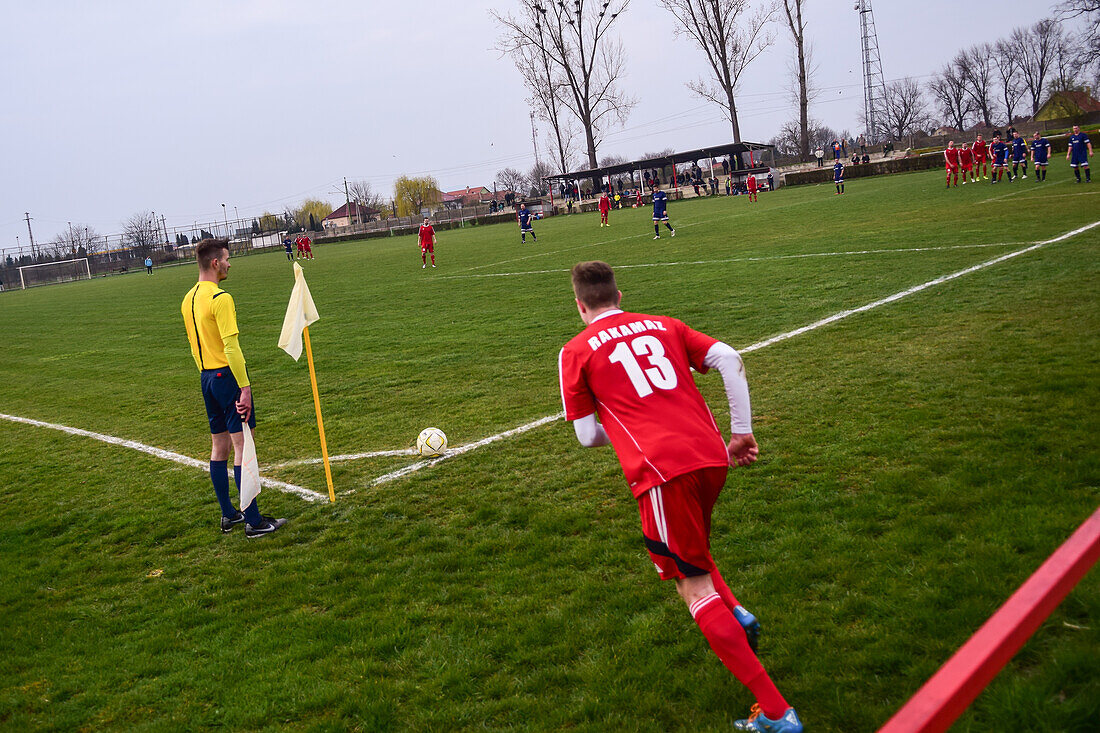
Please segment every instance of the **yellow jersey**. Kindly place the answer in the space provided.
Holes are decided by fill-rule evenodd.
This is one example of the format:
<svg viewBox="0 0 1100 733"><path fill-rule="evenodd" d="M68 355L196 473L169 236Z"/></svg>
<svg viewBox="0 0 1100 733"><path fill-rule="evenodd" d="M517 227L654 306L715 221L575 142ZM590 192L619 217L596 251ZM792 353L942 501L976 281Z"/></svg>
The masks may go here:
<svg viewBox="0 0 1100 733"><path fill-rule="evenodd" d="M181 312L194 361L199 370L217 369L229 366L240 387L248 386L249 382L244 367L244 360L237 342L238 329L234 302L231 295L210 281L199 281L185 296L181 305Z"/></svg>

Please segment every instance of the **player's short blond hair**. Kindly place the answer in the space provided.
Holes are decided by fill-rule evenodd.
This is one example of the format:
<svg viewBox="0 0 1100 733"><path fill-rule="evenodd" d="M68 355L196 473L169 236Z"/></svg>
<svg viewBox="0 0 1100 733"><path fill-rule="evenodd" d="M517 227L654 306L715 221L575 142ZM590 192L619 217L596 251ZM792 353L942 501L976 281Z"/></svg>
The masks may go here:
<svg viewBox="0 0 1100 733"><path fill-rule="evenodd" d="M571 271L572 284L577 299L588 308L597 308L609 306L614 306L618 304L618 290L614 273L610 265L601 261L589 261L576 264Z"/></svg>

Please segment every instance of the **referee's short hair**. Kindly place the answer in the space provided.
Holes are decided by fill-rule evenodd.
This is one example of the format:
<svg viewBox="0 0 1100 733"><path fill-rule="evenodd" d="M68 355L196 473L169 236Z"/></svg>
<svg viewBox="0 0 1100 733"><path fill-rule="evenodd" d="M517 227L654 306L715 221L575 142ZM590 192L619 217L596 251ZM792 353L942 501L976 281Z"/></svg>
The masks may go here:
<svg viewBox="0 0 1100 733"><path fill-rule="evenodd" d="M206 270L210 268L212 262L221 256L221 251L229 249L228 239L205 239L199 242L196 251L197 259L200 269Z"/></svg>

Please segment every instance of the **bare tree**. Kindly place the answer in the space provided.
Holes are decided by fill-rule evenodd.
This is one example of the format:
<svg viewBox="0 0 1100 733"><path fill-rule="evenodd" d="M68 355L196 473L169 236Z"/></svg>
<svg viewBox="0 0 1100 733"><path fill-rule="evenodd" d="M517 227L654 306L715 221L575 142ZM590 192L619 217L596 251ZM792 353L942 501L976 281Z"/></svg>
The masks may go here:
<svg viewBox="0 0 1100 733"><path fill-rule="evenodd" d="M805 23L802 16L802 8L805 0L783 0L783 8L792 37L795 44L796 64L795 74L797 79L798 89L799 129L799 157L804 163L810 159L810 145L808 109L810 96L807 60L807 49L805 43Z"/></svg>
<svg viewBox="0 0 1100 733"><path fill-rule="evenodd" d="M1023 86L1019 71L1019 60L1010 44L1003 40L997 42L994 46L993 61L1008 124L1015 118L1015 110L1023 91Z"/></svg>
<svg viewBox="0 0 1100 733"><path fill-rule="evenodd" d="M1055 20L1047 18L1039 21L1031 28L1015 28L1007 42L1009 46L1016 55L1023 82L1031 98L1031 111L1034 116L1043 101L1042 96L1047 75L1051 69L1056 51L1063 34L1060 24Z"/></svg>
<svg viewBox="0 0 1100 733"><path fill-rule="evenodd" d="M550 126L550 136L557 151L557 159L561 173L567 173L573 154L573 136L576 132L569 124L570 119L567 108L562 104L562 94L566 91L559 71L553 64L545 43L531 44L517 48L512 54L515 64L532 96L529 101L537 116ZM528 14L535 14L532 20L541 24L536 11L528 7Z"/></svg>
<svg viewBox="0 0 1100 733"><path fill-rule="evenodd" d="M979 115L984 126L991 127L994 104L992 97L994 80L994 47L989 43L982 43L960 52L952 62L960 71L965 81L964 88L971 102L972 109Z"/></svg>
<svg viewBox="0 0 1100 733"><path fill-rule="evenodd" d="M497 172L495 180L500 189L521 194L527 189L528 183L528 178L526 174L514 168L508 167Z"/></svg>
<svg viewBox="0 0 1100 733"><path fill-rule="evenodd" d="M927 111L927 103L919 85L911 76L887 83L885 90L885 124L890 135L896 140L919 131L930 123L931 119Z"/></svg>
<svg viewBox="0 0 1100 733"><path fill-rule="evenodd" d="M156 246L160 244L159 223L153 214L149 211L145 211L134 214L126 221L123 228L123 240L131 248L138 251L141 255L146 256L150 254Z"/></svg>
<svg viewBox="0 0 1100 733"><path fill-rule="evenodd" d="M1084 75L1087 71L1087 64L1082 64L1079 46L1083 41L1072 34L1065 33L1060 36L1054 50L1051 71L1051 78L1048 84L1048 88L1051 92L1060 91L1079 91L1085 88Z"/></svg>
<svg viewBox="0 0 1100 733"><path fill-rule="evenodd" d="M947 65L939 72L934 74L929 84L929 89L945 121L952 126L960 131L965 129L966 118L972 112L971 101L966 90L966 80L960 68L954 62Z"/></svg>
<svg viewBox="0 0 1100 733"><path fill-rule="evenodd" d="M810 117L806 128L802 127L800 119L790 120L781 127L779 134L772 138L768 143L776 146L776 152L781 155L788 156L801 156L802 130L807 129L808 142L812 150L826 147L834 140L842 138L842 134Z"/></svg>
<svg viewBox="0 0 1100 733"><path fill-rule="evenodd" d="M522 0L520 15L491 13L504 30L499 48L514 57L533 46L549 60L562 85L561 101L580 123L585 139L589 167L597 167L596 151L604 133L611 125L624 123L636 102L619 88L618 81L627 68L627 58L621 41L609 32L616 19L628 8L630 0L575 0L570 4L548 0Z"/></svg>
<svg viewBox="0 0 1100 733"><path fill-rule="evenodd" d="M713 77L687 83L688 88L699 97L721 106L730 123L734 142L741 142L735 94L739 79L749 64L774 42L775 36L768 30L778 7L770 0L765 0L755 13L749 14L751 0L658 0L678 21L677 34L687 36L703 51Z"/></svg>
<svg viewBox="0 0 1100 733"><path fill-rule="evenodd" d="M545 195L549 188L549 183L545 181L546 177L554 174L553 166L548 163L543 161L539 161L524 175L528 184L530 194L534 196L540 196Z"/></svg>
<svg viewBox="0 0 1100 733"><path fill-rule="evenodd" d="M352 201L367 209L381 211L386 207L387 203L382 194L375 190L369 181L361 180L348 183L348 192Z"/></svg>
<svg viewBox="0 0 1100 733"><path fill-rule="evenodd" d="M1056 7L1056 16L1063 20L1082 18L1085 26L1080 33L1074 35L1074 43L1076 47L1076 62L1083 72L1091 68L1095 72L1100 72L1100 0L1066 0Z"/></svg>

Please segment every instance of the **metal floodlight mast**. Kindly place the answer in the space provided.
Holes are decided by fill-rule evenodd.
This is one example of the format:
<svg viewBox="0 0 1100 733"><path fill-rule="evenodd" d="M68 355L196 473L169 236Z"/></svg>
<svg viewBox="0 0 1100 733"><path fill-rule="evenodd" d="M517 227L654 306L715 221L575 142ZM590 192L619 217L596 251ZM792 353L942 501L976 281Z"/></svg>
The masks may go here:
<svg viewBox="0 0 1100 733"><path fill-rule="evenodd" d="M871 0L856 0L854 8L860 15L862 52L864 77L865 115L866 134L871 142L878 142L880 134L884 129L886 100L885 84L879 48L871 4Z"/></svg>

